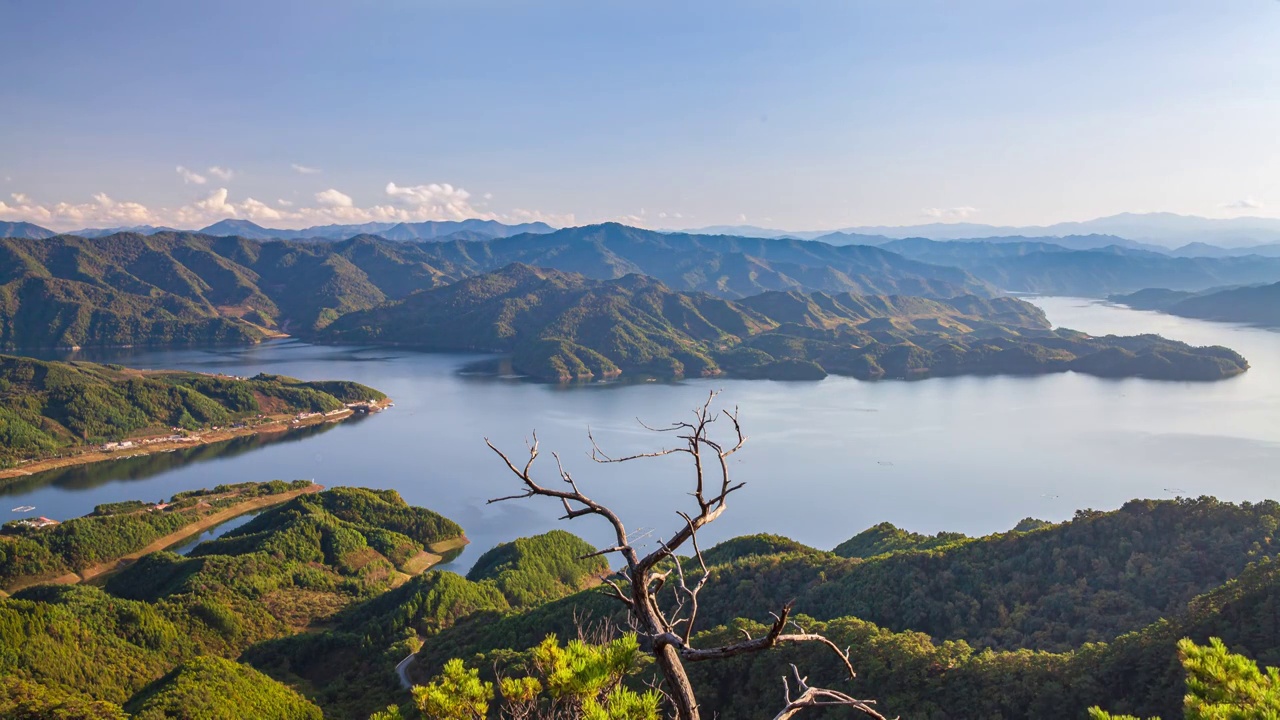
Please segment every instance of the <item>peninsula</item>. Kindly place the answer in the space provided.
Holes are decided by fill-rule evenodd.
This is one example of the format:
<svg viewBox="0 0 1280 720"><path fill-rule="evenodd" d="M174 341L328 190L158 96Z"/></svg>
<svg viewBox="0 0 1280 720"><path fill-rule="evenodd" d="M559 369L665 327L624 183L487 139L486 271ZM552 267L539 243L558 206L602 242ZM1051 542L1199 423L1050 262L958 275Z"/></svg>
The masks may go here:
<svg viewBox="0 0 1280 720"><path fill-rule="evenodd" d="M1155 335L1098 337L1052 326L1039 308L1017 298L964 295L947 298L772 291L732 300L701 292L677 292L652 277L632 274L615 280L593 280L579 274L513 264L502 269L343 316L318 333L321 342L407 346L440 351L486 351L510 354L515 371L542 381L612 378L620 375L660 377L732 375L747 378L814 380L833 374L869 379L981 374L1038 374L1071 371L1106 377L1141 377L1165 380L1219 380L1248 370L1245 358L1225 347L1195 347Z"/></svg>
<svg viewBox="0 0 1280 720"><path fill-rule="evenodd" d="M251 378L162 370L140 370L82 362L56 362L0 355L0 483L47 469L165 451L257 433L276 432L303 425L342 420L357 413L377 412L387 405L387 397L375 389L349 381L304 381L277 375L260 374Z"/></svg>

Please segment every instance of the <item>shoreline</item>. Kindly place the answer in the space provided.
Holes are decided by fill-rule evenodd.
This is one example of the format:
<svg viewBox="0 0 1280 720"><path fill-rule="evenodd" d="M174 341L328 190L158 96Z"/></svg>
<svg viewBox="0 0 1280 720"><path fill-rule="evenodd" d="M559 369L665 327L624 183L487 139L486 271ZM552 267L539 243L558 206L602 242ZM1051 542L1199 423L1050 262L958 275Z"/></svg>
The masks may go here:
<svg viewBox="0 0 1280 720"><path fill-rule="evenodd" d="M299 496L321 492L325 487L314 483L308 487L276 494L255 497L206 516L171 533L156 539L144 547L115 559L92 565L78 572L71 572L56 576L43 576L27 578L9 587L0 589L0 595L7 596L29 587L44 584L55 584L70 585L99 580L127 567L137 560L151 553L166 550L223 523L240 516L287 502Z"/></svg>
<svg viewBox="0 0 1280 720"><path fill-rule="evenodd" d="M83 451L70 456L35 460L9 468L0 470L0 490L19 479L48 471L114 460L139 457L221 442L237 438L261 434L284 432L292 429L345 420L355 415L356 411L351 406L300 420L295 415L276 415L261 424L249 427L212 430L178 441L168 441L158 440L122 450L103 450L98 446L86 447ZM392 401L388 398L368 404L384 410ZM145 436L128 439L136 443L167 436Z"/></svg>

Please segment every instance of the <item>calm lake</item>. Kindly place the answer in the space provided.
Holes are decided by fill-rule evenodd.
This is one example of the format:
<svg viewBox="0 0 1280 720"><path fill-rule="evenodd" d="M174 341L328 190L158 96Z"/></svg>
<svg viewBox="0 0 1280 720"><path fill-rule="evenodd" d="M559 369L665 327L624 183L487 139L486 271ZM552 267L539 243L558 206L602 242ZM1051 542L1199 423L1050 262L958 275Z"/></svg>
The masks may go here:
<svg viewBox="0 0 1280 720"><path fill-rule="evenodd" d="M747 533L771 531L826 549L883 520L923 533L951 530L977 535L1010 528L1024 517L1065 520L1078 508L1114 509L1129 499L1208 495L1234 501L1280 498L1280 333L1141 312L1080 299L1034 298L1055 324L1096 334L1153 332L1195 344L1223 344L1243 353L1253 366L1243 377L1212 383L1107 380L1073 374L1032 377L976 377L870 382L838 377L802 383L721 379L563 387L458 373L477 357L315 346L289 341L235 349L81 353L77 358L136 366L250 375L263 371L311 379L353 379L388 392L396 406L380 415L295 433L38 474L0 492L1 514L18 505L35 505L37 513L60 519L83 514L102 502L167 497L179 491L237 481L309 478L323 484L395 488L410 502L437 510L461 523L473 543L451 566L463 570L495 543L561 526L600 544L612 543L603 525L589 518L564 523L550 501L521 500L487 506L486 499L519 492L517 480L484 445L485 436L521 458L531 430L537 430L544 453L539 463L545 483L556 482L551 451L556 450L586 493L619 509L636 535L655 529L646 542L679 527L677 508L687 508L690 470L679 457L604 466L589 461L588 425L606 451L621 454L658 449L666 438L641 429L635 418L654 425L685 417L715 388L725 405L738 405L749 442L733 459L733 473L749 485L733 496L727 513L704 533L704 544Z"/></svg>

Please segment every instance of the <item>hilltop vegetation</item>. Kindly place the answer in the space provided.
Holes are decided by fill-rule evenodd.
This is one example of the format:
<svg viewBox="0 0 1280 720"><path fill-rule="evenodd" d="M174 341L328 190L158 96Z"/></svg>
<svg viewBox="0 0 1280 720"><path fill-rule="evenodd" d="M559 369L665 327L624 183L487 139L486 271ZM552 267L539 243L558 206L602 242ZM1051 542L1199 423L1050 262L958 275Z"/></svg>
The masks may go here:
<svg viewBox="0 0 1280 720"><path fill-rule="evenodd" d="M480 557L467 577L435 570L408 578L398 571L415 552L460 531L455 524L384 491L341 488L297 498L183 557L156 552L112 577L104 586L36 586L0 602L0 707L44 708L30 717L145 718L170 716L179 707L200 717L232 718L253 706L256 717L365 718L392 703L405 718L417 717L415 705L397 683L394 665L418 649L411 676L422 683L458 656L490 681L495 668L516 676L529 672L531 653L551 633L571 639L579 626L618 616L620 605L598 591L585 590L606 567L600 557L580 560L592 547L568 533L555 532L498 546ZM1272 560L1280 506L1272 502L1238 505L1205 499L1131 502L1115 512L1082 511L1068 523L1021 522L1018 530L975 539L948 533L925 537L882 523L830 553L768 534L730 540L706 551L712 574L699 606L707 628L696 643L764 632L762 610L795 598L801 625L849 648L859 678L846 690L876 699L882 713L939 720L957 716L1078 720L1090 706L1141 716L1177 717L1184 689L1177 641L1222 638L1229 648L1267 665L1280 662L1280 628L1272 617L1280 596L1280 564ZM706 713L751 718L778 704L777 682L793 661L817 679L840 676L830 651L804 645L690 668ZM129 510L124 505L102 508L103 515Z"/></svg>
<svg viewBox="0 0 1280 720"><path fill-rule="evenodd" d="M1137 309L1156 310L1177 316L1217 321L1236 322L1268 327L1280 327L1280 282L1268 285L1233 288L1212 289L1200 292L1185 292L1163 289L1147 289L1127 295L1113 295L1108 299Z"/></svg>
<svg viewBox="0 0 1280 720"><path fill-rule="evenodd" d="M86 706L92 697L105 717L122 717L121 705L138 718L164 717L172 709L187 705L189 717L244 718L244 707L259 708L254 717L321 717L318 709L288 688L243 665L231 662L256 643L297 633L346 609L406 584L407 577L396 569L425 546L461 534L457 524L425 509L409 507L395 492L341 488L299 497L263 514L224 541L199 546L187 558L163 551L146 556L108 579L104 586L36 586L0 600L0 676L7 678L0 690L0 708L5 707L6 695L37 698L50 707ZM130 528L111 523L95 533L96 542L121 542L132 536Z"/></svg>
<svg viewBox="0 0 1280 720"><path fill-rule="evenodd" d="M263 720L322 720L323 715L320 709L294 691L246 665L217 657L201 656L184 663L131 699L124 708L137 720L161 720L178 717L214 720L237 720L248 717Z"/></svg>
<svg viewBox="0 0 1280 720"><path fill-rule="evenodd" d="M1071 522L1054 525L1019 523L1032 529L972 539L949 533L933 549L916 549L935 540L882 525L843 546L869 547L867 559L846 559L778 537L739 538L707 551L713 574L700 599L700 616L711 629L698 637L702 648L766 630L764 611L794 599L805 631L824 633L840 647L851 646L859 677L847 691L877 699L879 709L891 716L934 718L963 717L1079 719L1093 705L1141 716L1177 716L1183 692L1175 644L1184 636L1205 644L1213 636L1268 665L1280 660L1280 628L1270 618L1280 597L1280 566L1272 558L1280 507L1272 502L1236 505L1205 499L1133 502L1114 512L1081 511ZM510 661L510 652L532 647L547 633L572 633L576 617L620 617L620 606L601 593L582 593L498 620L486 615L462 620L425 645L419 656L421 678L439 671L448 658L460 657L479 669ZM691 667L704 709L724 717L752 717L777 704L776 684L794 662L815 678L840 678L839 662L824 648L802 646ZM902 548L883 550L886 537Z"/></svg>
<svg viewBox="0 0 1280 720"><path fill-rule="evenodd" d="M180 372L145 372L84 362L54 362L0 355L0 468L9 467L19 461L39 458L98 443L147 434L169 434L172 428L194 430L257 418L258 414L288 414L339 410L347 403L385 399L382 393L357 383L345 381L306 382L282 376L262 374L248 379Z"/></svg>
<svg viewBox="0 0 1280 720"><path fill-rule="evenodd" d="M319 334L327 342L405 345L434 350L510 352L515 370L546 381L609 377L625 374L666 376L729 374L780 379L818 379L831 372L866 379L983 373L1030 374L1071 370L1105 376L1141 376L1162 379L1217 379L1245 371L1245 359L1225 348L1196 348L1154 336L1096 338L1068 330L1052 330L1040 309L1017 299L967 296L941 299L770 292L735 301L703 293L676 292L650 277L634 275L602 282L579 275L518 264L341 318Z"/></svg>

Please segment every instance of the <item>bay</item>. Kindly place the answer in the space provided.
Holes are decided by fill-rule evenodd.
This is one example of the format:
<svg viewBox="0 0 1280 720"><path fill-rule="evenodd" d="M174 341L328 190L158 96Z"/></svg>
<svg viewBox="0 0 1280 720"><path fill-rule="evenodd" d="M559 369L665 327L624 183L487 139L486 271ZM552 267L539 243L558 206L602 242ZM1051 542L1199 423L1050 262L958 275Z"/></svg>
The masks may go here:
<svg viewBox="0 0 1280 720"><path fill-rule="evenodd" d="M535 429L543 452L536 468L547 485L557 483L551 451L555 450L586 493L619 509L642 545L680 527L676 508L688 508L691 470L681 456L603 466L589 460L588 426L605 451L618 455L657 449L672 438L645 431L636 418L654 426L684 418L714 390L721 405L738 406L748 442L729 467L748 486L732 496L728 512L704 533L703 544L754 532L772 532L827 549L881 520L920 532L954 531L982 534L1009 529L1024 516L1063 521L1080 508L1112 509L1133 498L1213 495L1232 502L1280 498L1280 332L1173 317L1074 298L1033 298L1055 324L1100 335L1153 332L1195 344L1223 344L1244 354L1253 367L1241 377L1210 383L1102 379L1071 373L1032 377L969 377L867 382L833 376L817 383L700 378L668 383L598 383L561 387L459 372L481 357L381 349L315 346L289 340L242 348L77 353L76 358L147 368L174 368L241 375L269 372L309 379L354 379L388 392L396 406L377 416L283 434L241 439L213 446L41 473L0 491L5 508L34 504L35 513L61 519L87 513L100 502L167 497L178 491L249 480L307 478L323 484L395 488L411 503L430 507L462 523L473 543L449 567L462 570L496 543L562 526L601 545L613 543L605 526L590 519L560 522L561 508L535 499L486 504L487 499L520 492L518 481L483 443L486 436L518 458Z"/></svg>

